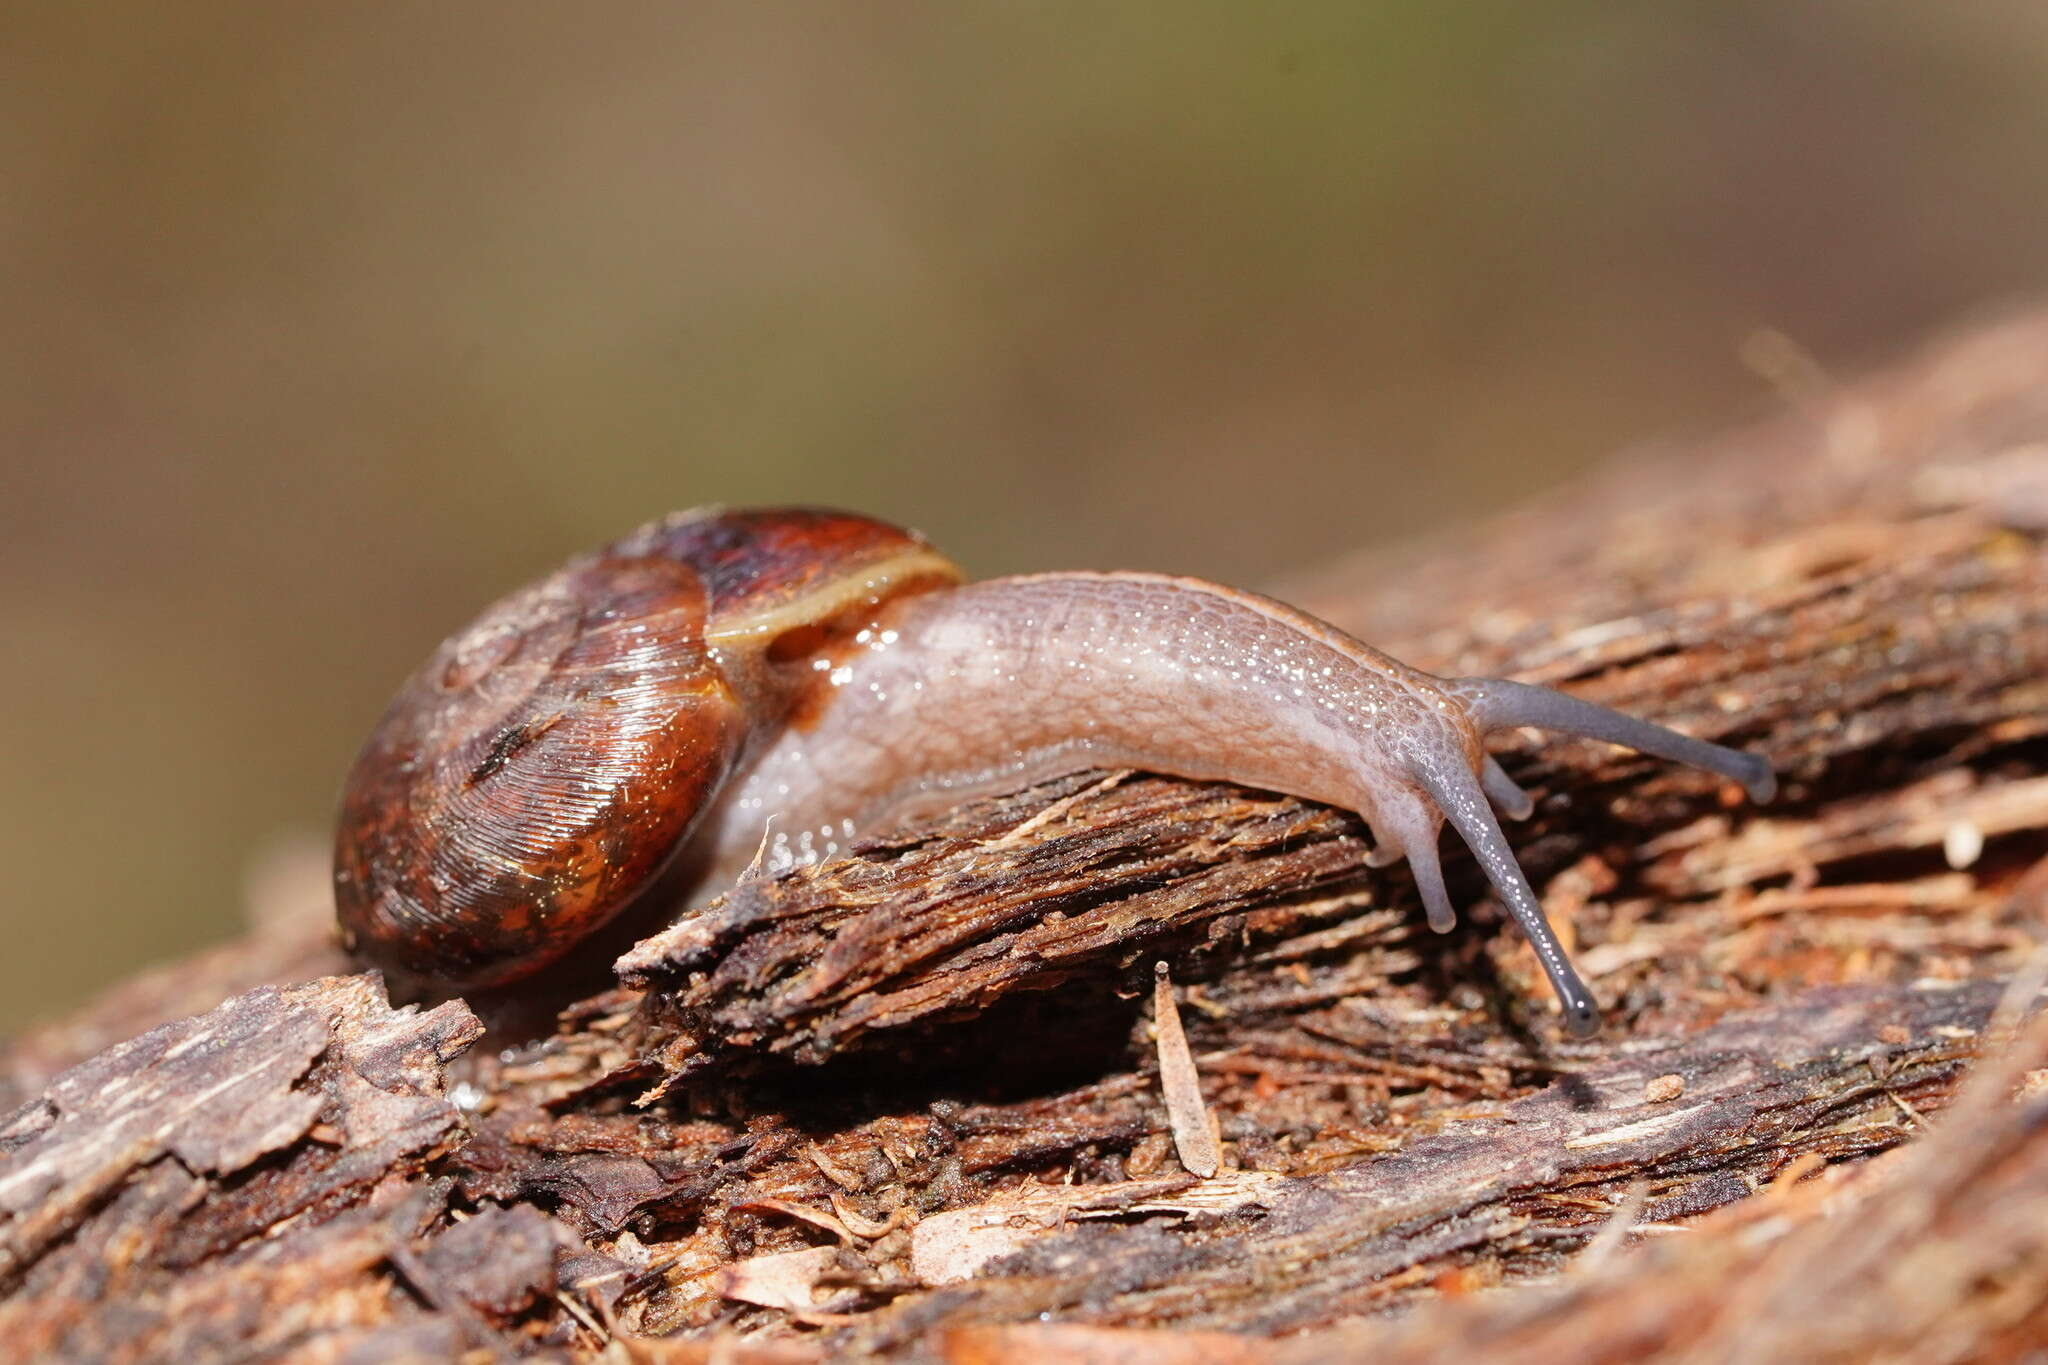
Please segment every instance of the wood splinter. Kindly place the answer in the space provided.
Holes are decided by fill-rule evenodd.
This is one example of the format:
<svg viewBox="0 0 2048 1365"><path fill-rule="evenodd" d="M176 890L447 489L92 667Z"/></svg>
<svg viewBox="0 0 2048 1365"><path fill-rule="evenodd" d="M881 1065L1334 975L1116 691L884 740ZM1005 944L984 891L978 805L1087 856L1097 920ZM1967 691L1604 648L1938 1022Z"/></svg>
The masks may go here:
<svg viewBox="0 0 2048 1365"><path fill-rule="evenodd" d="M1183 1168L1205 1180L1215 1175L1221 1167L1221 1151L1201 1092L1198 1072L1181 1024L1167 963L1158 960L1154 968L1154 1030L1162 1088L1176 1151Z"/></svg>

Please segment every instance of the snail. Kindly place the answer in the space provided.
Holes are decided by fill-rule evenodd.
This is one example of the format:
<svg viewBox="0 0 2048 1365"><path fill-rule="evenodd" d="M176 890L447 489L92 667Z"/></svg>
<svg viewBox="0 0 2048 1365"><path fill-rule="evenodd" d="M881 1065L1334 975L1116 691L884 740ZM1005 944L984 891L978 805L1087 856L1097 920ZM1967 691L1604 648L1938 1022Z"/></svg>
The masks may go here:
<svg viewBox="0 0 2048 1365"><path fill-rule="evenodd" d="M548 966L635 900L701 826L714 886L754 865L771 818L780 820L779 864L824 856L859 828L1083 768L1120 767L1275 790L1355 811L1373 833L1375 867L1407 857L1433 930L1455 924L1437 853L1441 824L1452 824L1535 949L1573 1034L1596 1031L1599 1011L1551 928L1492 811L1525 819L1533 803L1483 748L1487 733L1525 726L1593 738L1719 773L1764 802L1776 788L1769 763L1539 686L1497 679L1441 679L1409 667L1278 601L1197 579L1131 572L1040 573L972 583L917 534L854 513L794 508L683 512L647 525L499 601L441 646L399 691L347 776L333 864L343 943L391 974L453 990L500 986Z"/></svg>

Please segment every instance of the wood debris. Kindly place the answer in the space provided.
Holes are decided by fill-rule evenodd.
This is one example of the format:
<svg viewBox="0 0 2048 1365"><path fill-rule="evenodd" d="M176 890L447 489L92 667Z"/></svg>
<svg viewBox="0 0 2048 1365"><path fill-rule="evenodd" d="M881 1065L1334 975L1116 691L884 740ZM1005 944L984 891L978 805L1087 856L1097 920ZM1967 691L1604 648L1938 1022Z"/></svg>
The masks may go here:
<svg viewBox="0 0 2048 1365"><path fill-rule="evenodd" d="M1164 962L1155 964L1153 1017L1161 1086L1169 1116L1175 1148L1183 1167L1198 1177L1214 1177L1221 1165L1221 1154L1206 1104L1202 1099L1200 1078L1183 1030L1168 968Z"/></svg>

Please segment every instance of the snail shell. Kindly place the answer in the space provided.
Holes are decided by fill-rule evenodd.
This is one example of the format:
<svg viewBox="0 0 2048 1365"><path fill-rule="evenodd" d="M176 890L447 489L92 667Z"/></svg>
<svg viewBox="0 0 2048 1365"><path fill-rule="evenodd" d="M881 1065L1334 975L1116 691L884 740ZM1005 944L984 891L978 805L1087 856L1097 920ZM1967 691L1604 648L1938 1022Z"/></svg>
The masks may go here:
<svg viewBox="0 0 2048 1365"><path fill-rule="evenodd" d="M869 518L819 509L683 513L644 528L499 601L435 652L401 688L358 757L344 787L335 858L335 897L345 945L390 972L464 988L501 984L543 967L624 909L678 852L755 736L780 721L801 691L810 660L892 598L958 581L959 572L916 535Z"/></svg>

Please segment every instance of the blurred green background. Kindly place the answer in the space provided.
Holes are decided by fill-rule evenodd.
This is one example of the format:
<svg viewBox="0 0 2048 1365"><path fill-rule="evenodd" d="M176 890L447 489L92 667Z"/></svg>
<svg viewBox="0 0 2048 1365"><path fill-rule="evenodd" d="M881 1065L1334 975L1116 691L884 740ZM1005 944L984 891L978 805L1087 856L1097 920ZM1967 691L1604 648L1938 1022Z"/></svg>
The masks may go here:
<svg viewBox="0 0 2048 1365"><path fill-rule="evenodd" d="M1081 566L1179 569L1253 583L1348 548L1473 516L1552 483L1617 446L1762 407L1770 388L1742 362L1746 339L1780 333L1838 373L2048 282L2048 8L2036 0L1497 4L551 5L476 2L359 7L120 1L8 7L0 73L0 594L8 643L0 687L0 1028L54 1010L136 966L234 933L254 869L308 866L278 853L322 838L338 777L393 686L437 640L494 595L654 513L707 500L843 503L919 525L978 573Z"/></svg>

